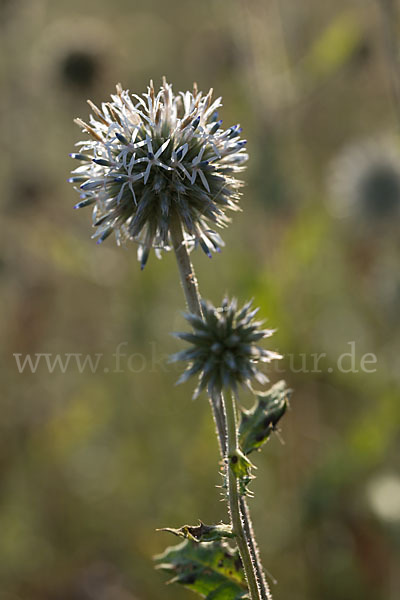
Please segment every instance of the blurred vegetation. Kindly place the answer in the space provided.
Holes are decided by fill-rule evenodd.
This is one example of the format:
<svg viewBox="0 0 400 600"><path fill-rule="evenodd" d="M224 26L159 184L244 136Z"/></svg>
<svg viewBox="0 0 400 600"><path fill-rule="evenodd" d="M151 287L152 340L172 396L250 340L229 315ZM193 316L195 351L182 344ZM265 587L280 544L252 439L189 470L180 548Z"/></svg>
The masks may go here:
<svg viewBox="0 0 400 600"><path fill-rule="evenodd" d="M224 100L222 115L226 126L241 121L251 157L242 204L243 210L224 234L226 249L211 261L199 253L193 256L203 296L217 303L226 291L243 301L252 296L271 326L279 328L272 341L286 357L270 380L286 379L295 392L280 432L254 460L258 467L251 504L264 563L279 585L273 588L276 599L323 600L396 600L400 593L399 357L400 353L400 222L398 213L365 227L356 219L335 219L330 213L328 175L332 163L347 145L398 131L391 90L391 62L378 0L342 0L332 3L287 0L113 1L1 0L0 5L0 108L2 121L0 277L1 338L3 354L0 429L0 600L131 600L188 598L192 592L163 585L164 577L154 571L151 559L171 540L155 528L202 520L212 523L224 517L226 507L219 500L218 451L206 398L191 402L191 384L174 388L180 367L167 365L165 357L180 347L168 333L185 327L181 314L184 304L173 257L151 258L143 274L139 270L133 245L117 250L111 238L99 248L90 238L90 213L71 211L77 197L66 181L73 162L67 157L81 134L71 119L88 116L87 97L98 103L107 98L118 81L135 93L144 90L150 77L158 83L165 74L177 90L189 88L195 78L203 91L212 86ZM50 373L42 362L36 372L19 373L13 353L104 354L98 373L70 368ZM337 357L349 351L354 341L358 372L340 372ZM377 355L376 373L363 372L359 363L365 352ZM122 341L121 351L131 356L132 373L124 356L117 374L113 354ZM318 370L313 368L314 353L327 353Z"/></svg>

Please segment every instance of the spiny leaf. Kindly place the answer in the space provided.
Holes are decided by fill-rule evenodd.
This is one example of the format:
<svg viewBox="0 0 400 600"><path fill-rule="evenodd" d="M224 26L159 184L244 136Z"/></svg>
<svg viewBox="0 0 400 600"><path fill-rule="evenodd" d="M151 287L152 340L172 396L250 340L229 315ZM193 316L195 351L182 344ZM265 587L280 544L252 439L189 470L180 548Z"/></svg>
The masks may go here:
<svg viewBox="0 0 400 600"><path fill-rule="evenodd" d="M246 582L238 550L233 550L226 542L220 541L197 543L187 539L180 544L166 549L164 553L155 557L157 568L162 570L173 576L168 583L179 583L197 593L207 600L241 600L248 599Z"/></svg>
<svg viewBox="0 0 400 600"><path fill-rule="evenodd" d="M267 441L271 434L276 428L277 424L287 409L290 391L287 387L285 382L282 380L273 385L268 391L263 394L257 394L254 406L248 411L241 409L241 420L239 430L239 440L240 446L244 454L247 455L258 449Z"/></svg>
<svg viewBox="0 0 400 600"><path fill-rule="evenodd" d="M248 486L255 477L251 472L251 468L256 469L257 467L253 464L250 461L239 449L225 459L226 466L232 470L238 483L239 494L242 496L254 497L253 492L248 489ZM222 495L228 501L228 471L226 467L221 474L223 478L223 484L220 486L223 491Z"/></svg>
<svg viewBox="0 0 400 600"><path fill-rule="evenodd" d="M229 455L230 468L231 468L235 475L239 479L247 475L250 468L256 468L251 462L240 450L236 450L233 454Z"/></svg>
<svg viewBox="0 0 400 600"><path fill-rule="evenodd" d="M236 536L232 531L232 527L222 523L210 526L205 524L200 520L198 526L193 526L185 525L178 529L170 528L163 528L158 531L165 531L181 537L187 538L195 542L207 542L219 540L225 538L232 538Z"/></svg>
<svg viewBox="0 0 400 600"><path fill-rule="evenodd" d="M252 492L248 490L248 486L255 477L251 473L251 469L256 468L246 456L238 449L234 454L229 456L229 463L230 467L238 480L239 488L239 494L251 497L253 496Z"/></svg>

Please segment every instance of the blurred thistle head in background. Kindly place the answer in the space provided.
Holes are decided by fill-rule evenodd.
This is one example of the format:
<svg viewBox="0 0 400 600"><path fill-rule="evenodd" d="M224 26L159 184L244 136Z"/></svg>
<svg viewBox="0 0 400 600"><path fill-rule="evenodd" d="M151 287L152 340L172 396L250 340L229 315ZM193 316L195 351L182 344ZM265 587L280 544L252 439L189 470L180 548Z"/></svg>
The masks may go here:
<svg viewBox="0 0 400 600"><path fill-rule="evenodd" d="M368 140L348 147L334 159L331 166L329 180L330 201L329 208L334 215L342 218L351 217L366 225L373 227L391 223L395 220L400 220L400 150L399 141L395 138L386 137L375 140Z"/></svg>
<svg viewBox="0 0 400 600"><path fill-rule="evenodd" d="M98 19L88 18L77 21L70 19L57 20L45 28L34 49L33 56L34 66L40 73L40 80L44 77L61 86L64 92L65 88L73 93L81 93L92 90L103 83L114 54L111 32L106 23Z"/></svg>
<svg viewBox="0 0 400 600"><path fill-rule="evenodd" d="M99 55L92 52L92 50L87 48L72 48L60 59L60 75L64 83L79 88L91 87L95 81L101 69L101 59Z"/></svg>
<svg viewBox="0 0 400 600"><path fill-rule="evenodd" d="M229 300L225 297L220 308L214 307L210 302L202 301L203 319L193 314L185 314L186 318L193 328L193 332L189 333L184 332L175 334L175 336L191 344L190 348L174 355L172 361L186 361L190 364L177 383L183 383L193 376L199 374L199 383L194 394L194 398L198 396L202 390L207 389L210 395L220 394L225 387L236 391L239 384L252 389L252 380L262 384L268 383L268 377L257 368L260 362L268 363L272 360L283 358L278 353L264 349L258 345L258 342L272 335L275 330L261 329L263 322L254 319L258 309L252 309L252 301L248 302L242 308L238 308L236 299Z"/></svg>
<svg viewBox="0 0 400 600"><path fill-rule="evenodd" d="M114 232L118 244L129 239L138 243L138 259L144 268L152 246L160 255L160 250L170 248L170 224L172 218L178 217L182 224L186 241L190 247L200 245L208 257L224 243L213 227L224 227L230 222L226 210L238 210L239 189L241 184L236 178L247 158L244 148L247 141L240 139L241 127L236 125L224 130L218 116L221 98L212 101L212 89L205 96L194 86L193 92L186 91L176 95L164 78L160 91L156 93L151 81L147 92L141 96L135 94L131 95L119 85L110 102L102 103L101 109L89 101L92 111L88 124L80 119L75 121L88 136L87 140L78 143L79 151L70 155L82 163L73 173L70 182L79 184L80 201L75 208L93 205L93 223L97 230L93 237L98 237L98 244Z"/></svg>

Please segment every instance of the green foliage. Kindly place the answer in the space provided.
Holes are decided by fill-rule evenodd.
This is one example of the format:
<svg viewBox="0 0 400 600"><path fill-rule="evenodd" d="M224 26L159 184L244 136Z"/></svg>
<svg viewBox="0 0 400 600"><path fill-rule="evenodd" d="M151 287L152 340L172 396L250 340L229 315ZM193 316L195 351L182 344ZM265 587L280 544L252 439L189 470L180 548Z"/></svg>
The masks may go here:
<svg viewBox="0 0 400 600"><path fill-rule="evenodd" d="M211 542L197 543L188 539L180 544L166 549L164 553L155 557L157 568L162 570L173 576L168 583L175 582L185 586L208 600L236 600L248 598L246 584L238 549L233 550L226 542L220 540Z"/></svg>
<svg viewBox="0 0 400 600"><path fill-rule="evenodd" d="M332 75L349 62L354 57L361 52L364 44L363 35L360 24L354 15L346 12L340 14L333 19L312 45L309 54L306 58L306 65L310 73L316 78L325 77Z"/></svg>
<svg viewBox="0 0 400 600"><path fill-rule="evenodd" d="M265 394L257 394L254 406L248 411L242 409L241 414L241 420L239 428L239 439L240 445L245 455L249 454L255 450L259 449L269 438L271 434L275 429L280 419L286 413L290 391L287 387L285 382L282 380L274 384Z"/></svg>
<svg viewBox="0 0 400 600"><path fill-rule="evenodd" d="M163 528L158 531L167 531L177 536L186 538L196 542L207 542L219 540L225 538L232 538L236 536L232 531L231 526L223 523L209 526L200 521L198 526L193 526L185 525L178 529L170 528Z"/></svg>
<svg viewBox="0 0 400 600"><path fill-rule="evenodd" d="M251 497L254 495L248 490L248 486L254 477L251 473L251 468L256 468L243 453L239 450L229 457L229 461L230 467L233 471L238 481L239 489L239 493L243 496L247 495Z"/></svg>

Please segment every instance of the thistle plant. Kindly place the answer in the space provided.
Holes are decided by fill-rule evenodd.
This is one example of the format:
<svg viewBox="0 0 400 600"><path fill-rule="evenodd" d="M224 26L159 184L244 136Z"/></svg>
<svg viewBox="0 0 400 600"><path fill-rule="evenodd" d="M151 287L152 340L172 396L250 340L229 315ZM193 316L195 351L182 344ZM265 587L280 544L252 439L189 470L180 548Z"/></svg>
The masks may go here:
<svg viewBox="0 0 400 600"><path fill-rule="evenodd" d="M274 332L264 328L250 302L239 308L236 300L224 299L219 308L201 299L189 253L198 246L210 257L213 250L219 251L223 243L217 231L230 223L229 211L238 211L241 183L237 178L248 157L245 151L246 141L240 139L241 128L238 124L224 130L218 116L222 98L212 99L212 89L204 96L194 84L193 90L175 95L164 77L161 89L156 93L152 82L143 96L131 94L117 84L117 93L99 108L89 101L92 112L88 122L76 119L88 139L77 143L78 150L70 156L81 162L70 179L81 196L76 208L91 206L97 244L114 234L118 244L132 241L137 244L140 264L143 269L153 247L158 258L162 251L174 250L188 310L185 316L192 330L175 335L190 345L170 359L185 361L188 366L178 382L183 383L195 375L199 380L194 396L207 392L212 410L224 469L223 494L228 504L229 522L210 525L203 523L163 529L185 540L156 557L157 566L171 575L173 581L182 584L210 600L233 600L238 599L269 600L271 596L261 563L246 498L252 496L249 486L254 476L248 455L257 450L268 440L287 408L288 390L282 380L265 392L255 391L255 384L264 385L268 380L259 365L281 358L277 352L265 349L260 343ZM245 411L240 404L239 389L246 386L254 396L254 406Z"/></svg>

